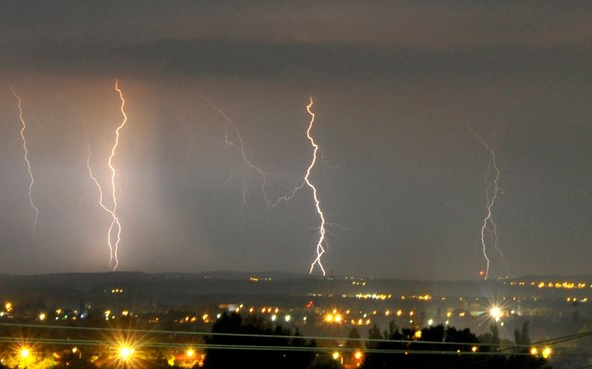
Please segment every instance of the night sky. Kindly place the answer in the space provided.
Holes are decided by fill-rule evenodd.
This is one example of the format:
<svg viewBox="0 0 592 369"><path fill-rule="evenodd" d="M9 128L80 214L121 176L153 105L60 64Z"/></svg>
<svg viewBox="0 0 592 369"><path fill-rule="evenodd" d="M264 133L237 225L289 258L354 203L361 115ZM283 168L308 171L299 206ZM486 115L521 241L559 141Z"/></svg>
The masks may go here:
<svg viewBox="0 0 592 369"><path fill-rule="evenodd" d="M488 180L493 178L491 147L499 172L499 190L491 213L498 232L497 251L487 231L485 252L490 260L489 277L530 274L589 275L592 256L592 6L591 2L487 1L350 1L2 1L0 11L0 273L96 272L110 270L107 232L112 218L99 206L99 195L86 167L90 147L90 164L104 191L110 191L108 159L122 115L114 82L118 79L126 101L127 120L113 161L122 233L118 271L195 272L218 270L308 272L315 255L319 224L311 189L305 186L290 200L273 207L266 206L259 169L265 172L265 194L272 202L301 185L314 151L305 133L310 119L305 107L313 96L316 119L311 133L319 147L317 163L310 174L327 221L327 251L322 258L327 274L428 279L474 279L487 266L480 239L488 204ZM37 226L33 227L35 213L28 200L29 179L20 135L21 125L12 86L21 98L28 154L34 179L31 196L39 210Z"/></svg>

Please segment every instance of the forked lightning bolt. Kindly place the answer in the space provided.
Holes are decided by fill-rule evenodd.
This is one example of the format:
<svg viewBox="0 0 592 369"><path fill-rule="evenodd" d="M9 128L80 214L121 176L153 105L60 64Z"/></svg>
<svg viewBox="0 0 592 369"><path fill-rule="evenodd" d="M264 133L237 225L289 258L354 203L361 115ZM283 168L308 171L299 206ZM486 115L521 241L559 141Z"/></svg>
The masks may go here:
<svg viewBox="0 0 592 369"><path fill-rule="evenodd" d="M86 163L88 174L90 178L97 188L99 196L98 203L103 210L110 215L111 223L107 236L107 240L110 251L110 267L116 269L118 262L117 256L114 252L114 244L112 240L112 232L114 227L117 227L118 235L120 235L121 226L117 217L114 211L108 207L103 198L105 198L102 187L98 179L94 174L91 164L92 157L91 142L88 127L86 123L65 100L63 101L82 122L84 127L85 136L87 147L87 154ZM114 147L111 152L113 154L114 150L117 146L118 140L116 139ZM119 93L118 86L118 82L116 79L116 89ZM114 170L112 164L109 169ZM126 120L126 116L124 114L124 120ZM124 123L119 126L122 128ZM112 156L110 156L110 161L111 163ZM123 100L122 102L122 110L123 108ZM115 260L115 265L112 264ZM112 178L112 184L113 182L113 176Z"/></svg>
<svg viewBox="0 0 592 369"><path fill-rule="evenodd" d="M261 178L261 190L263 199L268 207L272 205L269 199L266 191L267 179L266 173L249 159L246 153L242 136L236 125L231 118L227 115L225 111L216 106L213 102L204 96L201 97L223 118L226 123L223 125L225 133L224 136L224 143L229 146L235 147L239 153L242 160L246 165L249 170L253 170L259 174ZM242 191L242 207L244 208L247 204L247 192L250 181L250 173L247 173L247 175L243 176ZM233 141L229 139L229 132L228 134L229 127L230 127L239 144L235 145Z"/></svg>
<svg viewBox="0 0 592 369"><path fill-rule="evenodd" d="M34 183L34 179L31 167L31 164L28 158L28 152L26 139L25 135L25 131L27 127L23 115L22 104L22 100L15 90L11 84L10 88L14 97L16 98L17 102L17 106L19 113L19 118L21 122L22 126L20 133L22 140L22 145L24 152L24 159L26 163L30 180L29 183L28 195L31 206L35 210L35 215L33 227L35 233L39 212L38 208L35 206L32 195L32 190Z"/></svg>
<svg viewBox="0 0 592 369"><path fill-rule="evenodd" d="M499 183L500 172L496 162L496 156L495 152L491 147L484 139L474 132L469 128L474 135L484 146L488 151L490 155L490 159L488 163L488 167L485 176L485 180L487 184L486 193L486 216L483 221L483 224L481 228L481 241L483 254L486 261L486 268L484 278L488 278L490 267L490 259L487 253L487 248L488 244L487 239L487 234L489 234L489 238L493 247L500 255L502 262L506 265L502 251L498 247L498 241L497 226L493 219L493 214L492 210L499 194Z"/></svg>
<svg viewBox="0 0 592 369"><path fill-rule="evenodd" d="M314 125L315 115L311 109L314 103L312 96L307 107L307 111L311 117L306 134L308 139L313 147L313 158L306 171L302 184L294 188L290 194L281 197L274 202L270 201L266 191L267 175L262 169L252 163L246 154L243 139L238 129L234 123L223 110L214 105L212 101L204 97L202 98L225 120L226 124L224 125L225 135L225 144L236 148L239 152L242 160L250 170L257 172L261 178L261 190L263 198L268 207L272 207L276 206L283 201L288 201L294 197L296 193L306 185L312 189L316 211L320 218L319 233L319 238L316 245L316 256L310 267L310 274L314 271L315 265L319 268L324 276L326 272L322 264L322 256L325 252L326 238L326 221L321 207L316 188L309 179L316 162L319 148L311 134L312 129ZM247 201L246 194L247 188L251 177L247 176L243 178L243 192L242 199L244 208ZM235 145L233 141L229 139L229 128L239 142Z"/></svg>
<svg viewBox="0 0 592 369"><path fill-rule="evenodd" d="M121 225L117 215L117 205L118 207L116 192L116 170L113 164L113 159L119 144L120 132L127 122L127 116L125 112L125 101L122 90L119 87L119 81L116 79L114 88L118 93L121 101L120 110L123 117L122 121L115 131L116 137L108 160L108 164L111 171L111 190L113 206L110 212L113 218L108 233L108 242L110 250L110 265L115 271L119 264L118 256L119 244L121 240ZM114 243L112 240L112 235L115 230L116 234Z"/></svg>
<svg viewBox="0 0 592 369"><path fill-rule="evenodd" d="M316 210L321 222L319 226L319 238L316 245L316 256L310 267L309 273L311 274L317 264L324 277L326 273L321 261L322 255L326 252L325 247L326 243L325 239L326 235L326 230L325 225L327 224L321 207L316 188L310 180L310 174L316 163L319 148L311 134L315 119L315 115L311 109L314 103L313 98L310 96L310 101L306 108L308 113L311 117L308 127L306 131L306 135L313 148L313 158L306 171L302 184L294 188L290 194L280 197L276 202L271 205L275 206L284 201L290 201L296 194L300 190L306 185L311 188Z"/></svg>
<svg viewBox="0 0 592 369"><path fill-rule="evenodd" d="M110 266L112 266L113 258L113 248L111 240L111 230L114 224L118 225L120 227L118 220L114 212L106 206L104 202L104 198L102 188L97 178L94 176L90 162L91 162L91 153L90 142L88 142L87 147L87 166L88 172L90 177L98 188L99 196L99 204L105 212L111 215L112 222L107 237L109 247L110 251Z"/></svg>
<svg viewBox="0 0 592 369"><path fill-rule="evenodd" d="M310 110L314 103L312 96L309 103L306 108L311 117L308 128L306 132L307 137L313 147L313 158L306 172L304 179L307 185L311 188L316 209L320 219L319 232L319 238L316 245L316 256L310 267L309 273L312 274L312 273L316 264L321 270L324 277L326 273L321 261L321 257L325 252L325 237L326 233L325 224L326 223L324 215L320 205L320 200L319 200L316 187L312 184L309 178L312 170L315 165L317 157L317 154L319 147L315 142L311 134L315 119L315 114Z"/></svg>

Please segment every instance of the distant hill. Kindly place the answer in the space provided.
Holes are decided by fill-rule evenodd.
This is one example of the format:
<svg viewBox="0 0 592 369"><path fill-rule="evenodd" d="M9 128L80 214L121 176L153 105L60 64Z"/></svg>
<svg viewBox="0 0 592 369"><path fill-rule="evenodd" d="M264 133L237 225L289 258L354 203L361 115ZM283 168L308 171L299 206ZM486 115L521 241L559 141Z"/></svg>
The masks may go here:
<svg viewBox="0 0 592 369"><path fill-rule="evenodd" d="M260 272L212 271L199 273L154 273L134 272L66 273L35 275L0 275L0 298L25 303L42 302L49 306L79 306L81 300L91 304L108 304L112 306L134 306L139 309L161 307L191 306L199 304L242 301L254 304L289 300L304 304L313 297L317 299L352 298L358 295L378 295L393 296L399 300L403 296L418 296L484 298L508 296L563 298L570 293L570 289L554 288L537 288L540 282L556 284L566 282L584 283L588 291L592 282L592 276L571 277L561 276L527 276L519 278L489 280L439 281L391 279L364 279L348 277L318 277L305 274L277 272ZM513 282L526 282L521 285Z"/></svg>

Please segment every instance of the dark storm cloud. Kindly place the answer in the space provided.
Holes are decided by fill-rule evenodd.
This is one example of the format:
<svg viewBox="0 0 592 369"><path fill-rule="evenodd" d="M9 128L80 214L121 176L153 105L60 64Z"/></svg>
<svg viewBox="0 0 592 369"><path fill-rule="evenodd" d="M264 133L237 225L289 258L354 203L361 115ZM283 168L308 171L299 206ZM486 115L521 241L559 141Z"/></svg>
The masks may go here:
<svg viewBox="0 0 592 369"><path fill-rule="evenodd" d="M434 77L448 73L496 77L506 75L513 77L519 73L542 75L561 73L571 69L576 74L590 62L592 35L588 32L587 19L591 6L587 3L571 3L567 6L529 2L474 3L456 2L403 2L358 4L347 2L300 3L251 1L238 3L88 2L12 2L4 3L0 18L2 33L2 66L19 70L61 70L65 72L100 74L128 73L136 75L216 75L261 78L304 76L312 78L396 78Z"/></svg>
<svg viewBox="0 0 592 369"><path fill-rule="evenodd" d="M61 71L65 73L111 75L116 72L143 77L186 76L214 76L273 79L307 78L312 79L346 79L380 81L385 79L402 80L456 76L469 79L490 78L556 78L579 79L588 77L588 67L592 61L592 49L561 47L545 48L528 48L516 45L504 45L468 49L462 48L447 51L429 50L407 47L392 50L355 45L333 44L282 44L216 40L164 40L142 45L116 45L91 39L87 40L57 42L53 40L38 40L23 47L6 48L1 58L3 67L23 71Z"/></svg>
<svg viewBox="0 0 592 369"><path fill-rule="evenodd" d="M26 42L38 37L48 36L69 39L82 39L98 37L104 40L122 40L133 43L175 38L179 39L190 38L286 42L303 41L317 43L347 43L381 45L385 47L413 46L430 49L441 49L469 46L476 47L513 41L519 45L547 47L564 44L581 45L589 43L592 39L587 26L592 5L585 1L571 1L566 3L531 1L475 1L471 2L461 1L373 1L362 4L352 1L239 1L187 1L167 2L146 0L141 2L129 1L51 1L3 1L0 27L5 41Z"/></svg>

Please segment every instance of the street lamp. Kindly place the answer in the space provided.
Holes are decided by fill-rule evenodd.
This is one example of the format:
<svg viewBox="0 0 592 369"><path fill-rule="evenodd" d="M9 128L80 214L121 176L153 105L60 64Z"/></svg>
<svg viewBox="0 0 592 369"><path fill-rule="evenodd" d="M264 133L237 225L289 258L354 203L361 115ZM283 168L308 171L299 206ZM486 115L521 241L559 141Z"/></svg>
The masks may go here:
<svg viewBox="0 0 592 369"><path fill-rule="evenodd" d="M119 349L119 356L122 361L127 362L130 360L135 350L132 348L128 346L121 346Z"/></svg>
<svg viewBox="0 0 592 369"><path fill-rule="evenodd" d="M340 364L343 364L343 358L341 354L339 352L335 351L334 353L333 351L332 358L335 360L340 362Z"/></svg>
<svg viewBox="0 0 592 369"><path fill-rule="evenodd" d="M500 308L496 306L495 306L491 308L489 312L490 316L497 322L499 322L502 313Z"/></svg>

